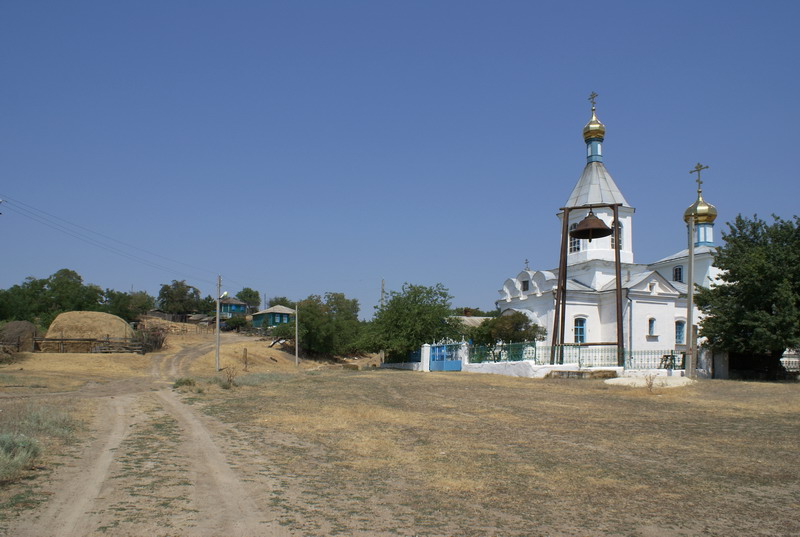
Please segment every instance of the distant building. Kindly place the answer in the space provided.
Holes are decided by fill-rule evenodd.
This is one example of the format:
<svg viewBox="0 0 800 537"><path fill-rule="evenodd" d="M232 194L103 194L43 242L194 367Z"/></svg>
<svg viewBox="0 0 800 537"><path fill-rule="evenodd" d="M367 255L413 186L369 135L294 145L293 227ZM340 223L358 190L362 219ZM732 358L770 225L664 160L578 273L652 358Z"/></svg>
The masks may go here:
<svg viewBox="0 0 800 537"><path fill-rule="evenodd" d="M295 310L281 305L276 305L253 314L252 326L258 328L271 328L282 324L286 324L292 322L295 316Z"/></svg>
<svg viewBox="0 0 800 537"><path fill-rule="evenodd" d="M220 300L220 319L227 319L236 316L244 316L247 312L247 304L243 301L233 297L227 297Z"/></svg>

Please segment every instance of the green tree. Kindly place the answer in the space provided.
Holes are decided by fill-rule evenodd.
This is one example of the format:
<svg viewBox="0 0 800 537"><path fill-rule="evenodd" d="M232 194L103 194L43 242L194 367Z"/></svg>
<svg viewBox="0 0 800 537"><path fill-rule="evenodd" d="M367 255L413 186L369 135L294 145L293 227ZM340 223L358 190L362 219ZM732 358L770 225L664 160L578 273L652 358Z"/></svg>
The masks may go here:
<svg viewBox="0 0 800 537"><path fill-rule="evenodd" d="M234 296L239 299L246 303L248 307L252 310L257 310L261 303L261 298L259 292L249 287L245 287Z"/></svg>
<svg viewBox="0 0 800 537"><path fill-rule="evenodd" d="M697 292L697 304L706 316L701 323L700 335L706 337L711 347L753 357L773 377L781 372L780 357L785 350L800 345L800 217L784 220L774 216L771 225L757 217L745 218L739 215L723 235L724 244L717 249L715 264L722 271L720 284L707 288L699 288Z"/></svg>
<svg viewBox="0 0 800 537"><path fill-rule="evenodd" d="M282 305L294 309L295 307L295 303L286 297L282 296L277 296L269 299L268 303L268 307L274 307L272 306Z"/></svg>
<svg viewBox="0 0 800 537"><path fill-rule="evenodd" d="M359 307L357 299L348 299L343 293L329 293L324 296L312 295L298 303L296 308L299 318L298 335L300 342L300 349L305 353L320 355L342 355L361 352L361 336L364 324L358 320ZM273 330L273 337L294 339L295 333L294 322L280 325Z"/></svg>
<svg viewBox="0 0 800 537"><path fill-rule="evenodd" d="M104 310L109 313L116 315L128 321L134 321L154 307L155 299L144 291L128 293L107 289L104 294Z"/></svg>
<svg viewBox="0 0 800 537"><path fill-rule="evenodd" d="M216 302L213 296L209 295L200 300L197 310L198 313L202 313L210 315L215 315L216 311Z"/></svg>
<svg viewBox="0 0 800 537"><path fill-rule="evenodd" d="M496 317L500 315L500 312L498 308L491 310L487 310L485 311L478 308L462 307L452 308L452 315L458 316L473 317Z"/></svg>
<svg viewBox="0 0 800 537"><path fill-rule="evenodd" d="M234 316L224 321L226 330L234 330L238 332L240 329L250 327L250 322L243 316Z"/></svg>
<svg viewBox="0 0 800 537"><path fill-rule="evenodd" d="M100 287L92 284L84 286L82 277L75 271L68 269L61 269L47 279L46 287L51 311L90 311L100 309L103 293Z"/></svg>
<svg viewBox="0 0 800 537"><path fill-rule="evenodd" d="M370 328L370 342L373 350L384 349L390 357L402 357L424 344L446 339L454 339L459 337L459 324L451 319L450 293L441 283L431 287L405 283L400 292L393 291L389 293L389 298L382 307L378 307Z"/></svg>
<svg viewBox="0 0 800 537"><path fill-rule="evenodd" d="M515 312L491 319L474 328L469 334L474 343L483 345L495 343L499 341L506 342L517 342L543 340L547 331L542 327L532 322L531 318L520 312Z"/></svg>
<svg viewBox="0 0 800 537"><path fill-rule="evenodd" d="M200 311L203 306L198 289L188 284L183 280L179 281L173 280L171 284L162 284L158 297L158 304L161 310L167 313L176 314L185 314Z"/></svg>
<svg viewBox="0 0 800 537"><path fill-rule="evenodd" d="M45 330L58 314L67 311L97 311L103 309L103 292L97 285L85 285L81 276L73 270L61 269L47 278L39 279L28 277L22 284L13 286L0 294L0 312L5 320L27 320L37 324Z"/></svg>

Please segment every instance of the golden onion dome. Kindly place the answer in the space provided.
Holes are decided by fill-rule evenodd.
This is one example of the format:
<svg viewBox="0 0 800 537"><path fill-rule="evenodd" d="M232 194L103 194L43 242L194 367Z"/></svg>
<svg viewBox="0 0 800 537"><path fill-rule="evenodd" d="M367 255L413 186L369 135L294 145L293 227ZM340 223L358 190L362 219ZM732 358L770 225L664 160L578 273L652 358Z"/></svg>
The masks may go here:
<svg viewBox="0 0 800 537"><path fill-rule="evenodd" d="M592 116L588 123L585 126L583 130L583 135L585 142L592 138L596 138L603 139L605 134L605 127L598 119L595 112L595 107L593 104L592 109Z"/></svg>
<svg viewBox="0 0 800 537"><path fill-rule="evenodd" d="M684 213L684 220L687 224L693 216L696 224L709 223L713 223L717 216L717 211L716 207L708 203L703 199L701 191L698 191L698 198Z"/></svg>

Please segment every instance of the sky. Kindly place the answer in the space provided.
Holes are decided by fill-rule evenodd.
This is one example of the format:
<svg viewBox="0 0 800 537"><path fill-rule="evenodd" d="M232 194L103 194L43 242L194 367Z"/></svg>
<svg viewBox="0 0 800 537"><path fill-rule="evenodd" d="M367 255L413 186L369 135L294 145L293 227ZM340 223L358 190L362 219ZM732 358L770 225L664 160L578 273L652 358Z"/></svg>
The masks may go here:
<svg viewBox="0 0 800 537"><path fill-rule="evenodd" d="M716 238L738 214L789 218L798 212L797 136L800 125L799 2L689 2L377 1L144 1L138 2L5 0L0 9L0 200L0 289L69 267L90 283L123 291L144 290L156 296L162 284L181 279L213 296L217 273L231 295L248 286L270 296L297 298L334 291L359 300L362 317L371 317L384 279L387 291L399 291L404 283L447 286L455 305L492 309L502 283L522 270L527 258L532 269L556 268L561 231L556 217L586 165L582 129L590 116L589 93L597 91L597 116L607 126L603 161L635 213L632 226L635 262L650 263L686 247L683 212L696 198L693 165L703 162L704 198L718 208Z"/></svg>

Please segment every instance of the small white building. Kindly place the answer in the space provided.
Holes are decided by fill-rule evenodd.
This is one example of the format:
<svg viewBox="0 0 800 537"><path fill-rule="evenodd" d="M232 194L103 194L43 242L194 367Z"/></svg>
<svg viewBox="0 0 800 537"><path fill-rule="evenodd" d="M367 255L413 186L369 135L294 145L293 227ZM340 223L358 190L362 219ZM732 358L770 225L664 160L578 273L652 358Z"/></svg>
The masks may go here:
<svg viewBox="0 0 800 537"><path fill-rule="evenodd" d="M634 208L628 203L603 164L602 149L606 127L597 119L593 104L591 119L584 128L583 133L587 148L587 164L566 202L565 207L572 208L593 204L619 204L624 346L628 350L685 350L688 334L686 323L687 299L688 248L648 264L635 263L633 250ZM615 252L613 235L591 241L569 238L567 254L567 283L564 343L616 344ZM558 269L532 270L526 269L507 279L499 291L500 297L496 304L501 311L520 311L548 330L548 340L552 337ZM688 210L696 215L694 283L706 287L715 280L720 270L713 266L714 247L713 228L717 209L704 201L698 186L698 199ZM569 210L568 229L573 229L587 215L588 210ZM593 212L610 227L614 221L611 208L596 208ZM700 312L695 310L694 319L696 324ZM557 216L563 220L564 210Z"/></svg>

